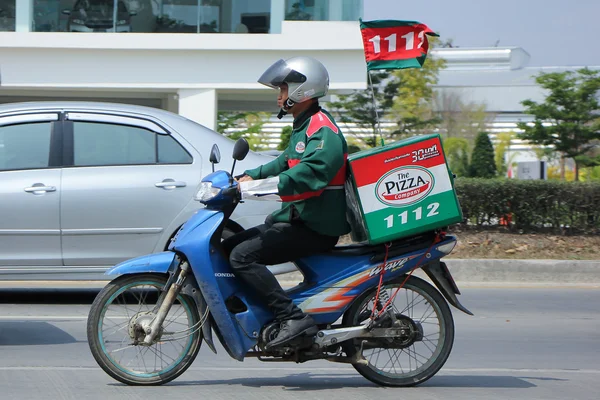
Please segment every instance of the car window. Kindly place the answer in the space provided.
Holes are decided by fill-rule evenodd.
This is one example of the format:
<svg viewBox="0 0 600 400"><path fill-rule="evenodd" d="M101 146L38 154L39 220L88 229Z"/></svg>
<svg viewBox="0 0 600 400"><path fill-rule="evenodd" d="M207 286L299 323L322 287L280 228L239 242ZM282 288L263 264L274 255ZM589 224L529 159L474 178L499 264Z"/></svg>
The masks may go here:
<svg viewBox="0 0 600 400"><path fill-rule="evenodd" d="M49 159L51 135L51 122L44 122L40 123L31 123L3 126L0 127L0 171L27 169L32 169L47 168L49 165Z"/></svg>
<svg viewBox="0 0 600 400"><path fill-rule="evenodd" d="M160 164L188 164L192 163L192 157L172 136L166 135L158 135L158 159Z"/></svg>
<svg viewBox="0 0 600 400"><path fill-rule="evenodd" d="M171 136L159 135L147 129L124 125L89 122L76 122L74 124L74 166L142 165L159 163L165 164L191 163L191 157Z"/></svg>
<svg viewBox="0 0 600 400"><path fill-rule="evenodd" d="M95 166L118 165L156 164L156 146L155 133L142 128L113 124L86 122L74 122L74 166Z"/></svg>

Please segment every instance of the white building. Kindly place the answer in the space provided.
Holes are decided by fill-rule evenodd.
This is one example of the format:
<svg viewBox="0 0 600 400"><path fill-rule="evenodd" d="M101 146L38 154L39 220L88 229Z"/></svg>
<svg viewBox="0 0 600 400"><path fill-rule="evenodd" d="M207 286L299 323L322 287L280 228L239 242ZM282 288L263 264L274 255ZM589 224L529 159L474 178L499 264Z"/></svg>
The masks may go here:
<svg viewBox="0 0 600 400"><path fill-rule="evenodd" d="M365 67L357 21L362 11L362 1L206 0L0 0L0 43L0 102L61 98L118 101L154 106L176 112L214 129L217 109L257 109L272 110L274 92L255 82L264 70L277 59L300 55L310 55L320 59L330 70L332 94L341 89L365 89ZM289 21L285 18L326 19L330 21ZM113 1L117 4L117 26L113 24ZM302 9L293 6L297 3L307 3ZM114 29L132 31L127 33L114 33ZM203 33L209 29L223 33ZM73 30L92 32L66 33Z"/></svg>
<svg viewBox="0 0 600 400"><path fill-rule="evenodd" d="M332 95L349 90L366 88L366 69L358 21L363 9L363 0L0 0L0 102L52 99L79 99L123 102L153 106L175 112L215 129L217 110L275 111L273 91L258 84L256 79L275 60L296 55L309 55L320 59L330 71ZM485 103L494 120L489 128L492 133L516 130L516 121L527 120L520 102L525 99L542 100L543 94L533 79L538 72L565 70L559 67L528 68L529 55L522 48L506 48L455 48L434 50L435 54L447 60L447 68L441 72L437 91L459 94L464 100ZM282 126L291 121L275 122L264 128L272 132L276 141ZM530 159L535 156L524 148L519 158Z"/></svg>
<svg viewBox="0 0 600 400"><path fill-rule="evenodd" d="M582 66L559 67L561 66L529 67L530 56L524 49L517 47L505 47L503 48L465 48L435 49L433 53L447 60L447 67L440 72L439 81L436 89L440 94L457 95L467 102L485 104L486 112L490 114L487 130L492 138L500 132L522 132L517 126L517 122L528 122L533 120L532 116L523 113L522 101L528 99L538 102L543 102L546 94L535 82L535 77L542 73L573 71L586 67ZM513 154L512 161L536 161L537 156L528 143L517 139L512 142L507 159ZM600 69L599 66L586 66L591 69Z"/></svg>

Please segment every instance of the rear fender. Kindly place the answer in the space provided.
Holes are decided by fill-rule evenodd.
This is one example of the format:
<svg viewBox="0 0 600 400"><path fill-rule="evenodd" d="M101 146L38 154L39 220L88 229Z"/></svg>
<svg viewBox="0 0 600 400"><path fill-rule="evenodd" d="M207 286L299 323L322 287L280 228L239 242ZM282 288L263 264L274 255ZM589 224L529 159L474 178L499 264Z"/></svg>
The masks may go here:
<svg viewBox="0 0 600 400"><path fill-rule="evenodd" d="M456 295L461 293L460 292L452 276L444 262L436 261L428 264L422 268L442 294L451 305L469 315L473 315L473 313L464 307L459 301Z"/></svg>

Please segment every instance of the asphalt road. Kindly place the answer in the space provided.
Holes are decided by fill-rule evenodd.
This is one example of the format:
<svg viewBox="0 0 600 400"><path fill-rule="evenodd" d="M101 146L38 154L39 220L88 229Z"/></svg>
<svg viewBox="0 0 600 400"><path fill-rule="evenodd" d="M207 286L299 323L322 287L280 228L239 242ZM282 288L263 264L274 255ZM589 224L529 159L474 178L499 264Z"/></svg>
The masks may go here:
<svg viewBox="0 0 600 400"><path fill-rule="evenodd" d="M39 292L33 299L30 293L0 292L0 399L157 399L161 398L258 399L344 399L355 398L380 399L595 399L600 397L600 290L565 288L505 288L464 288L461 301L476 314L473 318L455 310L456 340L451 356L442 370L433 378L417 388L403 389L380 388L365 380L350 366L319 361L300 365L283 363L269 364L250 359L242 363L229 359L223 350L216 356L204 346L192 367L174 382L161 387L128 387L113 380L98 367L90 354L85 333L85 322L94 291L63 295L55 292ZM37 304L25 304L32 299Z"/></svg>

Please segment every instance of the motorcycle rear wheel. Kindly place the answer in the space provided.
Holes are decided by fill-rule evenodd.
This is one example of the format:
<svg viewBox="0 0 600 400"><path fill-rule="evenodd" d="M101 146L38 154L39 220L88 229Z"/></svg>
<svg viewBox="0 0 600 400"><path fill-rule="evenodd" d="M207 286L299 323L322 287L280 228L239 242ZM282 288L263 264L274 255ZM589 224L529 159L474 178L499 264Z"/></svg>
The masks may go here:
<svg viewBox="0 0 600 400"><path fill-rule="evenodd" d="M93 356L101 368L109 375L120 382L130 385L162 385L175 379L186 371L196 358L202 342L202 334L199 327L200 316L194 300L188 296L179 294L167 316L157 339L150 346L141 344L143 335L138 326L143 322L148 322L155 314L156 303L167 280L165 276L153 274L123 275L112 281L97 295L90 309L87 324L88 343ZM168 355L174 350L175 355Z"/></svg>
<svg viewBox="0 0 600 400"><path fill-rule="evenodd" d="M367 379L382 386L406 387L421 384L436 374L442 367L449 357L454 342L454 324L452 315L447 303L440 293L429 283L419 278L411 276L406 283L398 292L392 303L395 315L402 315L421 325L423 338L406 347L394 345L365 349L362 353L370 364L366 365L353 364L354 368ZM375 299L376 288L362 295L344 315L343 323L346 327L366 324L369 320ZM391 296L406 278L401 278L382 287L384 301ZM354 356L360 349L361 340L347 341L342 347L348 356Z"/></svg>

